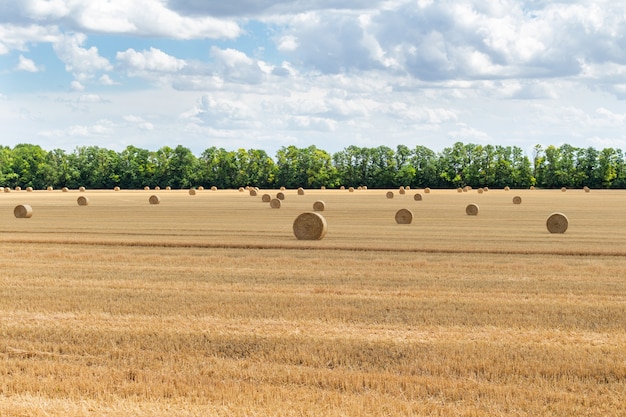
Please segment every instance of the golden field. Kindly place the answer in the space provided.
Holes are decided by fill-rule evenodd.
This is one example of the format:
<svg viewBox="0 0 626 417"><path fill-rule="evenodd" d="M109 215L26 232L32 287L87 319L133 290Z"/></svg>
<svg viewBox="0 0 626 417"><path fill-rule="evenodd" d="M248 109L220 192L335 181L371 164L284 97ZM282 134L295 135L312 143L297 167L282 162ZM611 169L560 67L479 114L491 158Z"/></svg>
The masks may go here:
<svg viewBox="0 0 626 417"><path fill-rule="evenodd" d="M288 189L280 210L261 202L262 190L256 198L234 190L203 190L192 196L186 191L54 191L0 193L0 416L626 416L626 191L490 190L482 194L452 190L411 190L387 200L384 190L306 190L305 196ZM291 229L296 215L310 210L316 200L324 200L328 232L321 241L297 241ZM551 212L566 213L570 226L565 234L548 234L545 222ZM411 225L396 225L394 215L399 208L410 208L415 216ZM18 203L32 206L33 218L15 219L12 210ZM471 202L480 205L478 216L466 216L464 207ZM158 206L147 203L153 193L161 197ZM78 196L89 197L89 206L78 206ZM514 195L523 198L520 206L512 203ZM418 191L424 200L412 199Z"/></svg>

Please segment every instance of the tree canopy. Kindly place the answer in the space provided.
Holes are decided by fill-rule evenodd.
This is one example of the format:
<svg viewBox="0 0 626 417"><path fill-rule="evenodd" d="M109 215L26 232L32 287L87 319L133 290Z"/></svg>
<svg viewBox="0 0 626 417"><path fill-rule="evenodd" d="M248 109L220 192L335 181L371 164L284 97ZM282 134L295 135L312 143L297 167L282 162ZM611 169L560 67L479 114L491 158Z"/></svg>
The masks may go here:
<svg viewBox="0 0 626 417"><path fill-rule="evenodd" d="M458 142L437 153L421 145L414 148L399 144L395 149L385 146L371 148L351 146L333 154L313 146L301 148L291 145L280 148L273 159L261 149L227 150L210 146L197 157L185 146L163 147L155 151L129 146L120 152L94 146L81 146L68 153L62 149L44 150L39 145L19 144L13 147L0 146L0 186L14 188L18 186L39 189L54 187L105 189L117 186L128 189L161 186L180 188L216 186L220 188L236 188L249 185L262 188L299 187L311 188L349 186L366 186L370 188L395 188L400 186L444 188L454 188L466 186L500 188L507 186L515 188L539 187L544 188L577 187L604 188L626 188L626 174L624 154L620 149L579 148L566 144L560 146L534 147L532 159L517 146L497 146Z"/></svg>

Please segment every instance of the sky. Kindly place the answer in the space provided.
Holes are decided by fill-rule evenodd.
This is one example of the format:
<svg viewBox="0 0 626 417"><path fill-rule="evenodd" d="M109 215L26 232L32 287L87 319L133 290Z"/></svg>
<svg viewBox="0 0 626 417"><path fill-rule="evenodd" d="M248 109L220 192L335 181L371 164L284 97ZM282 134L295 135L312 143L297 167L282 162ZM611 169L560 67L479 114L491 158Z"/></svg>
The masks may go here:
<svg viewBox="0 0 626 417"><path fill-rule="evenodd" d="M211 146L227 149L263 149L272 157L281 146L316 147L334 153L352 145L362 147L425 146L437 152L458 142L520 147L530 155L535 145L547 145L626 149L626 3L617 1L477 0L227 0L0 0L0 145L36 144L47 150L62 149L70 152L81 146L97 146L120 151L130 145L151 150L182 145L198 155Z"/></svg>

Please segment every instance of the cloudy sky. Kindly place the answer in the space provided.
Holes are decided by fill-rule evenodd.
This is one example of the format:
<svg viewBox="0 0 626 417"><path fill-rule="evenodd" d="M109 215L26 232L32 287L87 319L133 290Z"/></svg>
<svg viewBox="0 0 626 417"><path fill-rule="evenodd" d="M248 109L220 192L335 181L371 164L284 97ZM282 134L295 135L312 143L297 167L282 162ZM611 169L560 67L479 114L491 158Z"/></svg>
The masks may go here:
<svg viewBox="0 0 626 417"><path fill-rule="evenodd" d="M273 156L281 146L315 146L333 153L351 145L366 147L408 145L423 145L438 151L456 142L519 146L530 153L533 146L568 143L580 147L626 147L626 4L614 1L484 0L214 0L0 0L0 145L9 146L21 143L37 144L48 150L59 148L72 152L77 146L94 145L119 151L130 145L157 151L162 146L184 145L198 155L208 147L263 149Z"/></svg>

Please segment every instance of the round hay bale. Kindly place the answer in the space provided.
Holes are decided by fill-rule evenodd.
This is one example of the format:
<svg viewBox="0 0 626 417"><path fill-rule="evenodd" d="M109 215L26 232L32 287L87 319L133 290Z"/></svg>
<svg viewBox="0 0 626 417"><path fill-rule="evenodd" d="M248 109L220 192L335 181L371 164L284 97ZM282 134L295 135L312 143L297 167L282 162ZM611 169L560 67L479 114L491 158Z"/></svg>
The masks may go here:
<svg viewBox="0 0 626 417"><path fill-rule="evenodd" d="M31 218L33 213L32 207L30 205L24 204L23 205L19 205L14 208L14 216L17 218Z"/></svg>
<svg viewBox="0 0 626 417"><path fill-rule="evenodd" d="M282 186L281 186L279 190L282 191L286 191L286 187Z"/></svg>
<svg viewBox="0 0 626 417"><path fill-rule="evenodd" d="M31 187L27 187L26 190L26 192L33 192L33 188Z"/></svg>
<svg viewBox="0 0 626 417"><path fill-rule="evenodd" d="M535 186L530 186L530 190L535 190L536 189Z"/></svg>
<svg viewBox="0 0 626 417"><path fill-rule="evenodd" d="M52 186L48 186L47 189L47 191L53 191L53 187Z"/></svg>
<svg viewBox="0 0 626 417"><path fill-rule="evenodd" d="M395 219L397 224L411 224L411 223L413 219L413 214L410 210L406 209L401 209L397 211L395 215Z"/></svg>
<svg viewBox="0 0 626 417"><path fill-rule="evenodd" d="M84 188L86 187L80 186L79 188L79 192L85 192L86 189Z"/></svg>
<svg viewBox="0 0 626 417"><path fill-rule="evenodd" d="M256 197L257 196L257 192L254 188L250 188L249 191L249 195L253 197Z"/></svg>
<svg viewBox="0 0 626 417"><path fill-rule="evenodd" d="M463 187L462 191L464 192L468 192L471 188L472 187L466 186L464 187Z"/></svg>
<svg viewBox="0 0 626 417"><path fill-rule="evenodd" d="M77 204L80 206L87 206L89 203L89 201L87 197L85 196L79 196L77 200Z"/></svg>
<svg viewBox="0 0 626 417"><path fill-rule="evenodd" d="M239 187L238 192L243 192L246 190L242 187Z"/></svg>
<svg viewBox="0 0 626 417"><path fill-rule="evenodd" d="M168 191L172 190L171 189L171 186L166 186L165 190Z"/></svg>
<svg viewBox="0 0 626 417"><path fill-rule="evenodd" d="M279 209L281 206L281 200L277 199L279 198L274 198L272 199L271 199L269 203L270 203L270 207L274 209Z"/></svg>
<svg viewBox="0 0 626 417"><path fill-rule="evenodd" d="M368 189L367 186L362 186L363 191L364 190L367 190Z"/></svg>
<svg viewBox="0 0 626 417"><path fill-rule="evenodd" d="M422 201L422 195L420 193L416 193L414 196L414 200L417 201Z"/></svg>
<svg viewBox="0 0 626 417"><path fill-rule="evenodd" d="M510 191L510 187L509 186L505 186L504 189L504 191Z"/></svg>
<svg viewBox="0 0 626 417"><path fill-rule="evenodd" d="M546 227L550 233L564 233L568 228L568 221L567 217L563 214L558 212L554 212L548 217L546 221Z"/></svg>
<svg viewBox="0 0 626 417"><path fill-rule="evenodd" d="M568 191L567 190L567 188L565 187L561 187L561 191L564 192Z"/></svg>
<svg viewBox="0 0 626 417"><path fill-rule="evenodd" d="M149 186L145 186L144 189L145 190L147 191L151 189L150 188Z"/></svg>
<svg viewBox="0 0 626 417"><path fill-rule="evenodd" d="M389 199L393 199L394 197L394 193L392 191L388 191L386 194L386 198Z"/></svg>
<svg viewBox="0 0 626 417"><path fill-rule="evenodd" d="M295 220L293 224L293 230L295 237L299 240L320 240L325 236L327 229L327 223L325 219L321 214L314 212L306 212L299 215Z"/></svg>
<svg viewBox="0 0 626 417"><path fill-rule="evenodd" d="M62 190L62 192L69 192L69 189L67 187L63 187Z"/></svg>
<svg viewBox="0 0 626 417"><path fill-rule="evenodd" d="M271 195L269 194L263 194L262 198L262 202L269 203L272 199Z"/></svg>
<svg viewBox="0 0 626 417"><path fill-rule="evenodd" d="M304 195L304 189L302 187L298 188L298 192L297 190L298 195Z"/></svg>
<svg viewBox="0 0 626 417"><path fill-rule="evenodd" d="M470 216L475 216L478 214L479 210L479 208L477 204L476 204L473 203L466 206L466 214Z"/></svg>
<svg viewBox="0 0 626 417"><path fill-rule="evenodd" d="M120 187L119 186L115 186L114 189L114 191L120 191Z"/></svg>
<svg viewBox="0 0 626 417"><path fill-rule="evenodd" d="M514 196L512 200L513 204L518 205L522 203L522 198L519 196Z"/></svg>
<svg viewBox="0 0 626 417"><path fill-rule="evenodd" d="M399 193L400 195L404 195L405 193L406 192L404 187L402 186L400 187L399 188Z"/></svg>
<svg viewBox="0 0 626 417"><path fill-rule="evenodd" d="M215 186L212 186L211 189L211 191L216 191L219 189Z"/></svg>
<svg viewBox="0 0 626 417"><path fill-rule="evenodd" d="M489 190L489 188L487 187L483 187L484 192L490 191Z"/></svg>
<svg viewBox="0 0 626 417"><path fill-rule="evenodd" d="M584 186L583 189L584 191L588 193L590 192L590 188L588 186Z"/></svg>
<svg viewBox="0 0 626 417"><path fill-rule="evenodd" d="M345 190L345 186L341 185L343 186L340 186L340 190Z"/></svg>
<svg viewBox="0 0 626 417"><path fill-rule="evenodd" d="M190 193L188 194L192 196L196 195L196 189L192 188L190 189L189 189L188 193Z"/></svg>
<svg viewBox="0 0 626 417"><path fill-rule="evenodd" d="M410 186L405 186L405 190L407 191L411 189Z"/></svg>
<svg viewBox="0 0 626 417"><path fill-rule="evenodd" d="M4 187L4 192L6 193L10 193L11 191L12 190L8 187Z"/></svg>
<svg viewBox="0 0 626 417"><path fill-rule="evenodd" d="M276 196L276 199L280 200L284 200L285 198L285 194L282 192L278 192Z"/></svg>
<svg viewBox="0 0 626 417"><path fill-rule="evenodd" d="M196 189L199 191L203 191L204 189L204 187L202 186L200 186Z"/></svg>
<svg viewBox="0 0 626 417"><path fill-rule="evenodd" d="M462 193L463 191L463 189L459 187L457 189L457 193Z"/></svg>
<svg viewBox="0 0 626 417"><path fill-rule="evenodd" d="M320 190L321 189L322 190L326 190L326 186L321 186Z"/></svg>
<svg viewBox="0 0 626 417"><path fill-rule="evenodd" d="M355 191L353 187L349 187L348 191L351 193Z"/></svg>
<svg viewBox="0 0 626 417"><path fill-rule="evenodd" d="M321 200L317 200L319 201L315 201L313 205L313 210L316 211L324 211L325 209L325 202Z"/></svg>
<svg viewBox="0 0 626 417"><path fill-rule="evenodd" d="M149 202L151 205L155 205L160 203L160 197L157 195L151 195L149 198Z"/></svg>
<svg viewBox="0 0 626 417"><path fill-rule="evenodd" d="M357 189L358 191L362 191L363 189L362 185L361 187L360 185Z"/></svg>
<svg viewBox="0 0 626 417"><path fill-rule="evenodd" d="M483 194L484 190L483 188L478 188L477 190L478 194Z"/></svg>
<svg viewBox="0 0 626 417"><path fill-rule="evenodd" d="M15 191L21 191L21 187L20 186L16 186L15 189Z"/></svg>
<svg viewBox="0 0 626 417"><path fill-rule="evenodd" d="M160 186L155 186L154 189L158 191L159 189L160 191Z"/></svg>
<svg viewBox="0 0 626 417"><path fill-rule="evenodd" d="M427 187L424 189L424 193L427 194L429 194L431 191L431 189Z"/></svg>

